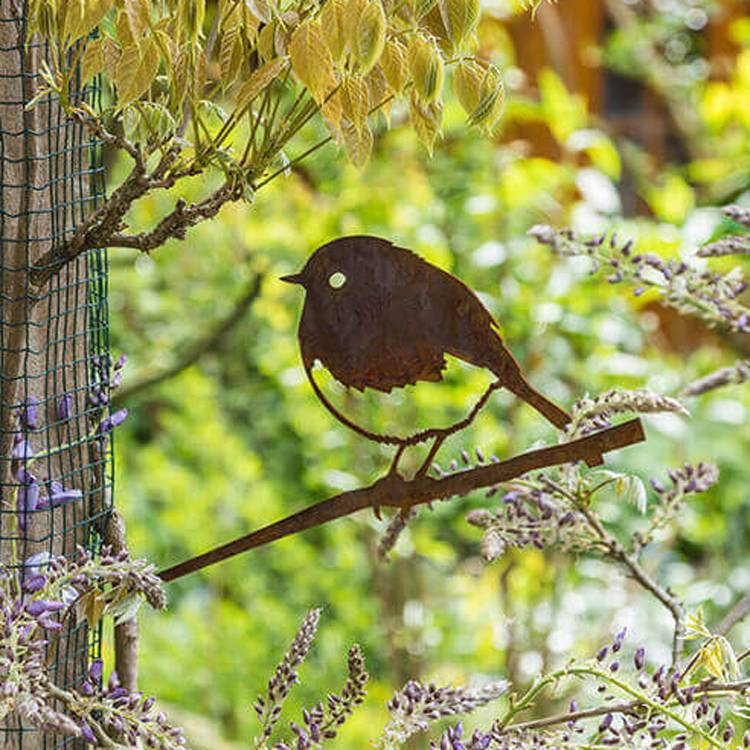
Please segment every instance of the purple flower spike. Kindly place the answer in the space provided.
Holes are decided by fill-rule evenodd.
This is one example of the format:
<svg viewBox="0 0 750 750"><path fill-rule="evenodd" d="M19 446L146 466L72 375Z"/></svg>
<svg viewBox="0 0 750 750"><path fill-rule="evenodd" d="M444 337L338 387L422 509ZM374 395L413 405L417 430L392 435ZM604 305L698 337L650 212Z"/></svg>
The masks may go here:
<svg viewBox="0 0 750 750"><path fill-rule="evenodd" d="M97 744L97 740L95 735L93 731L86 721L83 721L80 726L81 734L81 738L88 744Z"/></svg>
<svg viewBox="0 0 750 750"><path fill-rule="evenodd" d="M61 483L53 481L50 484L50 492L48 497L41 499L38 505L39 508L54 507L82 498L82 491L77 489L65 489Z"/></svg>
<svg viewBox="0 0 750 750"><path fill-rule="evenodd" d="M108 690L113 691L120 687L120 683L119 678L116 671L112 671L109 678L108 683Z"/></svg>
<svg viewBox="0 0 750 750"><path fill-rule="evenodd" d="M41 574L36 574L24 581L23 588L26 593L35 593L43 588L47 581L47 577Z"/></svg>
<svg viewBox="0 0 750 750"><path fill-rule="evenodd" d="M35 397L30 396L27 402L21 404L17 407L16 412L20 427L25 430L36 430L40 427L38 406L39 402Z"/></svg>
<svg viewBox="0 0 750 750"><path fill-rule="evenodd" d="M26 438L19 434L14 437L15 443L11 455L12 459L24 461L24 463L30 460L35 454L30 442Z"/></svg>
<svg viewBox="0 0 750 750"><path fill-rule="evenodd" d="M127 355L123 353L119 356L114 365L114 370L120 370L124 367L127 362Z"/></svg>
<svg viewBox="0 0 750 750"><path fill-rule="evenodd" d="M98 431L101 435L105 435L110 432L114 428L120 426L125 420L128 414L128 408L124 408L117 411L103 419L99 426Z"/></svg>
<svg viewBox="0 0 750 750"><path fill-rule="evenodd" d="M65 394L60 399L58 403L57 414L59 419L64 421L69 420L72 414L73 400L72 394Z"/></svg>
<svg viewBox="0 0 750 750"><path fill-rule="evenodd" d="M98 658L92 661L88 671L88 679L92 682L96 684L100 682L102 678L103 674L103 663L102 659Z"/></svg>
<svg viewBox="0 0 750 750"><path fill-rule="evenodd" d="M22 486L18 488L16 509L19 528L24 532L27 527L27 514L37 509L39 502L39 486L35 477L22 468L18 473L18 478Z"/></svg>

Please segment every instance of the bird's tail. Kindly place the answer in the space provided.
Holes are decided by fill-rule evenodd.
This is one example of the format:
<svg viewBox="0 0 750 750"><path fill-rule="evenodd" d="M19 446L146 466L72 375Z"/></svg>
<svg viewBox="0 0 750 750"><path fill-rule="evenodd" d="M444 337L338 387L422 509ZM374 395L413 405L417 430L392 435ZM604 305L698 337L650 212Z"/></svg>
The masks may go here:
<svg viewBox="0 0 750 750"><path fill-rule="evenodd" d="M573 417L534 388L525 378L517 362L511 353L503 346L505 356L501 359L502 364L496 368L492 367L493 371L507 389L530 405L556 427L562 431L568 424ZM585 459L588 466L593 467L604 463L603 457L599 454L589 456Z"/></svg>
<svg viewBox="0 0 750 750"><path fill-rule="evenodd" d="M503 382L504 386L517 396L525 401L540 413L552 424L560 430L564 429L571 420L571 415L566 412L538 391L520 374L508 377L506 372Z"/></svg>

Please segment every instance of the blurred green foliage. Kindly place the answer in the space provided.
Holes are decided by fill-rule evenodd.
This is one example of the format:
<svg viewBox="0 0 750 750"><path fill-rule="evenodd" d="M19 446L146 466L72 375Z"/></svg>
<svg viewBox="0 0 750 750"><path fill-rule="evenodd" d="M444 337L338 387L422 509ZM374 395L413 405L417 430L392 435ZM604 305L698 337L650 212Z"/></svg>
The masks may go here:
<svg viewBox="0 0 750 750"><path fill-rule="evenodd" d="M674 394L691 380L749 353L749 340L724 336L663 310L649 293L635 299L627 289L590 278L585 263L559 261L525 235L539 221L594 232L612 229L665 258L688 254L728 229L715 205L739 197L749 180L750 29L742 17L731 26L732 56L721 63L706 57L706 31L666 4L667 9L617 28L601 42L602 71L647 83L678 148L654 154L604 112L591 113L584 95L571 91L551 66L529 73L506 31L497 53L511 90L502 133L494 143L467 129L456 100L447 99L443 139L430 160L394 110L394 129L379 129L371 165L361 174L329 147L259 193L254 207L228 205L215 222L192 229L185 242L168 244L152 257L112 251L112 350L130 355L126 384L169 364L203 331L228 314L255 274L263 274L262 290L247 316L193 366L130 400L131 416L117 438L117 502L127 521L131 549L162 566L182 560L334 493L370 481L387 467L388 455L337 426L313 397L300 366L295 337L300 295L277 278L299 268L313 248L343 233L371 233L388 237L467 280L491 309L534 384L562 403L615 386ZM368 701L343 734L338 747L365 747L382 715L384 697L408 677L467 682L477 676L509 676L524 683L540 668L592 650L600 639L626 623L657 660L669 652L669 617L615 570L593 559L571 559L557 552L512 552L486 568L478 556L478 533L462 521L467 509L488 504L481 494L423 512L402 537L389 563L378 562L373 551L384 524L362 514L245 555L169 586L170 611L143 614L141 652L142 689L214 719L227 737L247 739L255 722L251 705L308 607L323 605L323 626L295 700L309 702L343 683L345 646L360 641L374 679ZM708 459L720 464L721 484L691 504L646 562L694 608L703 603L709 624L748 586L750 390L736 385L689 403L693 418L647 417L648 443L613 456L610 464L649 478L682 461ZM401 427L440 423L461 414L487 383L483 373L458 366L445 383L390 398L390 408L337 393L353 412L375 427L393 419ZM447 442L438 459L446 465L463 448L506 457L554 436L534 412L501 393L468 432ZM134 226L150 226L175 197L163 193L139 202L133 213ZM601 513L623 531L638 523L637 511L612 499ZM669 124L681 106L689 106L695 118L689 131ZM555 147L553 156L535 141L533 128L544 128ZM680 83L666 97L658 86L666 73ZM206 181L198 177L181 194L199 195ZM621 206L625 193L640 207L625 214ZM493 11L491 24L519 23ZM732 639L742 645L750 630L738 628ZM711 261L725 271L734 260ZM479 39L498 34L482 26Z"/></svg>

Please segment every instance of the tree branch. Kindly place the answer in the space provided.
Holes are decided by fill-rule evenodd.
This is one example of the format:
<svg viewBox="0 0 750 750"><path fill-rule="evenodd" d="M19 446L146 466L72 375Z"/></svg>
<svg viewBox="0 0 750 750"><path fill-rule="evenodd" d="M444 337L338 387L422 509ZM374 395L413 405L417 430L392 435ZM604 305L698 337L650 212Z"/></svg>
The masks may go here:
<svg viewBox="0 0 750 750"><path fill-rule="evenodd" d="M182 353L170 366L147 374L130 385L121 387L113 398L113 405L120 405L141 392L174 377L197 361L205 354L218 348L232 329L241 321L259 294L263 277L259 273L248 285L245 291L236 302L226 317L216 322L210 329L187 346Z"/></svg>
<svg viewBox="0 0 750 750"><path fill-rule="evenodd" d="M713 632L718 635L726 636L730 631L750 613L750 592L741 597L719 623Z"/></svg>
<svg viewBox="0 0 750 750"><path fill-rule="evenodd" d="M337 495L210 551L164 570L159 575L164 581L171 581L251 549L259 547L367 508L392 507L405 512L416 506L467 494L471 491L500 484L532 471L600 456L607 452L643 441L645 437L640 419L634 419L624 423L573 441L528 452L502 462L474 468L437 479L423 475L411 480L405 480L397 474L389 474L369 486Z"/></svg>

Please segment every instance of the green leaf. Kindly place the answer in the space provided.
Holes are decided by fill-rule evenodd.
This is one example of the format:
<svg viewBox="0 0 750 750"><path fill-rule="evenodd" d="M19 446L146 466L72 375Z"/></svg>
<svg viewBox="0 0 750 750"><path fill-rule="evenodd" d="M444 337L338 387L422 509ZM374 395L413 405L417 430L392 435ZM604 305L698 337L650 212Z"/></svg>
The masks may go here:
<svg viewBox="0 0 750 750"><path fill-rule="evenodd" d="M382 54L385 43L386 20L382 5L379 0L375 0L367 3L359 19L354 42L354 55L362 75L366 75L376 63Z"/></svg>
<svg viewBox="0 0 750 750"><path fill-rule="evenodd" d="M366 122L358 128L353 123L344 118L341 123L341 130L343 142L347 155L351 163L359 169L363 169L369 161L372 152L373 140L372 132Z"/></svg>
<svg viewBox="0 0 750 750"><path fill-rule="evenodd" d="M455 46L461 46L474 32L478 24L480 11L479 0L440 0L439 7L445 28Z"/></svg>
<svg viewBox="0 0 750 750"><path fill-rule="evenodd" d="M333 58L326 42L319 21L306 21L296 28L292 36L289 46L289 54L295 74L310 92L314 99L320 104L336 83L333 68Z"/></svg>
<svg viewBox="0 0 750 750"><path fill-rule="evenodd" d="M276 79L287 64L286 58L275 58L262 66L253 72L250 77L242 86L239 90L236 100L236 105L240 110L248 104L269 85L272 81Z"/></svg>
<svg viewBox="0 0 750 750"><path fill-rule="evenodd" d="M124 49L118 61L114 80L118 94L118 105L121 107L139 98L149 87L158 73L160 58L159 51L153 38L149 37L139 47L134 45Z"/></svg>
<svg viewBox="0 0 750 750"><path fill-rule="evenodd" d="M115 0L69 0L61 5L61 24L62 36L69 45L80 39L89 35L99 24L112 7Z"/></svg>
<svg viewBox="0 0 750 750"><path fill-rule="evenodd" d="M101 38L89 42L80 60L80 64L81 80L83 84L104 70L105 62L103 44L104 40Z"/></svg>
<svg viewBox="0 0 750 750"><path fill-rule="evenodd" d="M408 63L415 90L420 99L427 104L436 102L440 96L442 88L444 73L444 66L442 58L434 42L417 35L412 41L408 53Z"/></svg>

